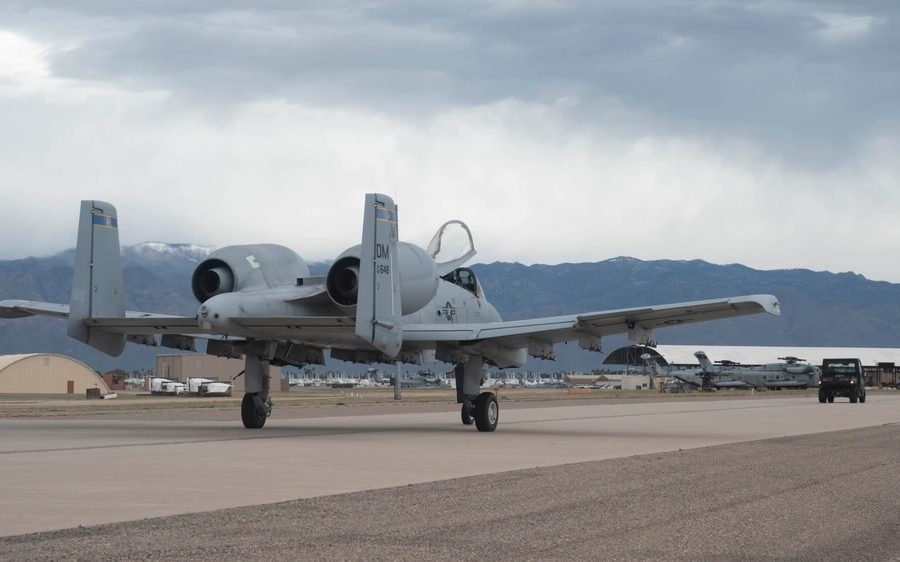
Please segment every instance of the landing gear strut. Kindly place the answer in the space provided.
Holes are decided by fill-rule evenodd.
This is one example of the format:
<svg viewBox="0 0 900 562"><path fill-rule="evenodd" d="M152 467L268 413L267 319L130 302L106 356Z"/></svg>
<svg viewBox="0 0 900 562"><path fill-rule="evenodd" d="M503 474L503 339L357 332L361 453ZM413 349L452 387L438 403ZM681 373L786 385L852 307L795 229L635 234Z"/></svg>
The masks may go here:
<svg viewBox="0 0 900 562"><path fill-rule="evenodd" d="M494 432L499 420L499 405L495 395L490 392L480 392L483 361L481 356L471 355L465 364L456 365L455 371L457 394L457 402L461 404L461 420L463 424L468 425L474 424L479 432Z"/></svg>

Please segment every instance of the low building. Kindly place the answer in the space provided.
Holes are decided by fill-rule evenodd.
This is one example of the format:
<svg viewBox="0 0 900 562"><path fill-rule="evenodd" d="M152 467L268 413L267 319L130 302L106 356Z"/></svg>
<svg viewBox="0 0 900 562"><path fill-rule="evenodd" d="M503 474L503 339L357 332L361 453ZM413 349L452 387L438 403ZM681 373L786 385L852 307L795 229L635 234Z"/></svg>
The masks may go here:
<svg viewBox="0 0 900 562"><path fill-rule="evenodd" d="M126 375L124 374L110 372L103 375L102 377L104 381L107 385L109 389L113 391L122 390L126 390Z"/></svg>
<svg viewBox="0 0 900 562"><path fill-rule="evenodd" d="M243 360L203 354L162 354L157 356L156 369L156 376L162 378L186 383L189 378L205 378L233 384L232 391L234 395L244 394L244 378L243 373L245 365ZM282 376L282 369L273 365L270 369L270 393L287 392L289 387L289 381Z"/></svg>
<svg viewBox="0 0 900 562"><path fill-rule="evenodd" d="M0 356L0 393L9 394L77 394L84 395L87 389L98 389L102 395L110 392L109 388L102 378L88 366L72 358L56 354L38 353L40 354L8 355Z"/></svg>

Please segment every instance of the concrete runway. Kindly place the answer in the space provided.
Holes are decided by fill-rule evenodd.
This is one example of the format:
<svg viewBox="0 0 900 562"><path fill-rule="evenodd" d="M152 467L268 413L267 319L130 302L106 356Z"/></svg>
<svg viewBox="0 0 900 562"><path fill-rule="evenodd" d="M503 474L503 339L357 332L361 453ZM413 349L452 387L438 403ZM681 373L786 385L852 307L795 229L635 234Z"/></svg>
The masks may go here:
<svg viewBox="0 0 900 562"><path fill-rule="evenodd" d="M272 419L262 431L243 430L238 422L170 422L63 419L0 419L0 532L2 536L244 506L446 480L455 478L789 436L900 423L900 395L872 395L866 405L851 405L845 401L823 406L811 397L722 401L710 400L511 409L502 410L498 432L485 435L460 424L458 412L315 418L298 420Z"/></svg>

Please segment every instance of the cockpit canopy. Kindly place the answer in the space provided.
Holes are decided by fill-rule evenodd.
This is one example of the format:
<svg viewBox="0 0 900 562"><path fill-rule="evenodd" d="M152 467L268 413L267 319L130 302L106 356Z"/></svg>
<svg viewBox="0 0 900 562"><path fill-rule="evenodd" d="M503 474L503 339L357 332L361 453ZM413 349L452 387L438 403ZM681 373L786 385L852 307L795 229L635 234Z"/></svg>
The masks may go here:
<svg viewBox="0 0 900 562"><path fill-rule="evenodd" d="M436 262L439 274L443 277L453 273L455 269L461 266L477 253L474 247L474 243L471 232L466 224L458 220L451 220L442 225L432 239L426 250ZM449 259L444 259L444 253L453 253L453 248L444 248L448 238L455 238L454 242L462 244L456 248L458 255Z"/></svg>
<svg viewBox="0 0 900 562"><path fill-rule="evenodd" d="M463 288L479 298L484 296L481 286L474 272L466 267L460 267L476 254L474 243L471 232L466 224L458 220L451 220L442 225L432 239L426 251L435 259L438 272L442 279ZM455 248L446 247L447 238L454 238L455 233ZM454 254L454 249L459 254L449 259L442 259L446 253Z"/></svg>

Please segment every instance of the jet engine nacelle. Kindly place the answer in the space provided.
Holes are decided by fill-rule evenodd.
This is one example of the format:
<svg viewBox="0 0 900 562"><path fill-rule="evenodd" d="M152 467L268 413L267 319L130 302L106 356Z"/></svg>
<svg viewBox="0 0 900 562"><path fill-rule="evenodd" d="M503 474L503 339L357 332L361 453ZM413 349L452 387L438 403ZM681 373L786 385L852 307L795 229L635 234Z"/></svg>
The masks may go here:
<svg viewBox="0 0 900 562"><path fill-rule="evenodd" d="M398 242L397 249L398 276L400 284L401 310L403 315L411 314L421 309L431 301L437 293L438 283L438 271L434 259L423 249L410 243ZM326 279L327 293L334 303L343 308L351 310L356 306L359 288L360 245L356 245L343 252L336 260L329 270Z"/></svg>
<svg viewBox="0 0 900 562"><path fill-rule="evenodd" d="M280 286L296 284L298 278L310 277L309 268L300 256L290 249L279 245L269 244L227 246L215 251L195 269L192 278L192 289L195 296L201 303L216 295L229 292L249 290L260 290Z"/></svg>

